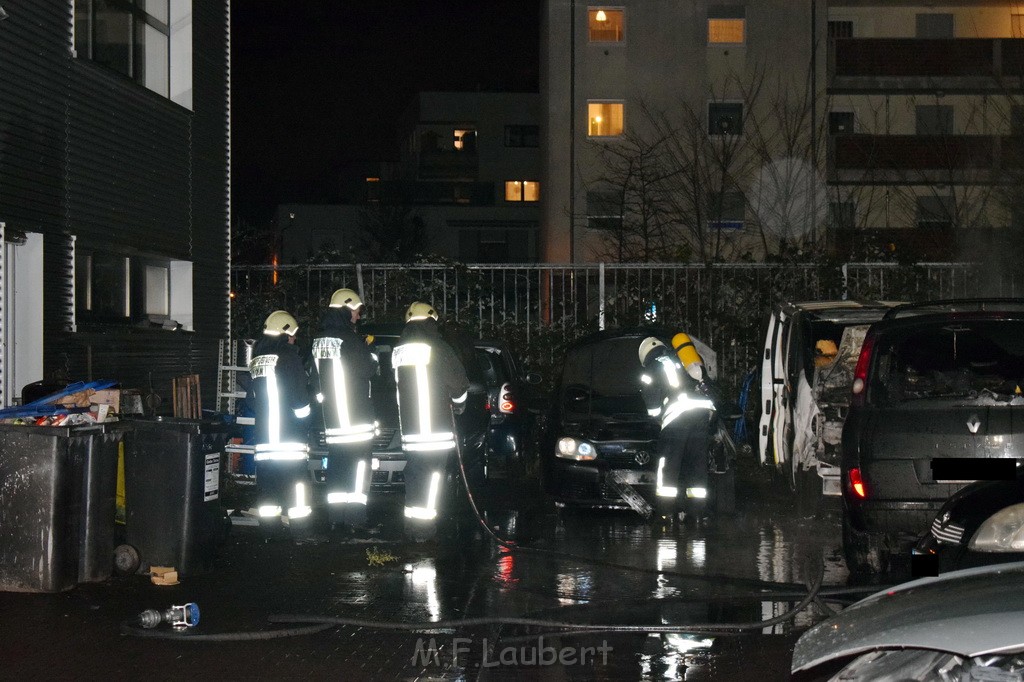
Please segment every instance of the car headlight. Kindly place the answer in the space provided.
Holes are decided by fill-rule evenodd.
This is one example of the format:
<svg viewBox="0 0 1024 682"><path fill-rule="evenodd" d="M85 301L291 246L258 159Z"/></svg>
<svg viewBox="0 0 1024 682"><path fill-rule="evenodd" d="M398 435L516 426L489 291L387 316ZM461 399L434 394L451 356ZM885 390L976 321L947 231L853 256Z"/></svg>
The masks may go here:
<svg viewBox="0 0 1024 682"><path fill-rule="evenodd" d="M990 517L981 525L972 538L969 544L969 549L982 552L1015 552L1024 551L1024 504L1015 504L1001 510Z"/></svg>
<svg viewBox="0 0 1024 682"><path fill-rule="evenodd" d="M593 445L589 442L570 437L562 437L557 441L556 454L559 457L579 461L588 461L596 458L596 450Z"/></svg>

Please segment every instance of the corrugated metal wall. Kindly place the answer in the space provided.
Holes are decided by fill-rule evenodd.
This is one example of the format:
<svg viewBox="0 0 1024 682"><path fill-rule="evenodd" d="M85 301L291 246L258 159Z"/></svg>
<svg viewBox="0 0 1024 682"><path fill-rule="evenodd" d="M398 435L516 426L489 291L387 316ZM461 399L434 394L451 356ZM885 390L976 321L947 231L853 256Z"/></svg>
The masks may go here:
<svg viewBox="0 0 1024 682"><path fill-rule="evenodd" d="M228 332L228 159L229 139L228 2L207 0L193 2L193 108L191 112L90 61L72 56L73 0L3 0L10 18L0 24L0 218L10 230L41 231L45 236L45 367L48 375L66 374L68 379L115 378L125 387L149 388L151 372L153 388L169 399L171 377L193 371L201 374L204 403L212 405L216 377L217 341ZM194 333L92 324L82 318L72 332L73 297L72 234L81 247L118 253L151 255L193 261Z"/></svg>

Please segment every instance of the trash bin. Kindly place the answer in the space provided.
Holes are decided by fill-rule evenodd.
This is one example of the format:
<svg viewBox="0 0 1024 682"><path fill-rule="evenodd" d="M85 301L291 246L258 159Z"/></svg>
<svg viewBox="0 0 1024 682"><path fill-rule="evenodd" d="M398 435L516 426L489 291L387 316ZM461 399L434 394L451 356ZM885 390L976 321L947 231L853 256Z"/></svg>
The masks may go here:
<svg viewBox="0 0 1024 682"><path fill-rule="evenodd" d="M129 572L141 567L156 565L174 567L180 576L196 575L211 570L217 548L226 530L226 521L219 497L219 481L225 444L229 433L229 426L219 422L163 418L127 421L125 441L125 546L119 547L115 559L120 570Z"/></svg>
<svg viewBox="0 0 1024 682"><path fill-rule="evenodd" d="M100 581L111 576L114 539L116 473L120 431L107 425L62 427L0 425L0 591L55 592L70 588L79 582Z"/></svg>

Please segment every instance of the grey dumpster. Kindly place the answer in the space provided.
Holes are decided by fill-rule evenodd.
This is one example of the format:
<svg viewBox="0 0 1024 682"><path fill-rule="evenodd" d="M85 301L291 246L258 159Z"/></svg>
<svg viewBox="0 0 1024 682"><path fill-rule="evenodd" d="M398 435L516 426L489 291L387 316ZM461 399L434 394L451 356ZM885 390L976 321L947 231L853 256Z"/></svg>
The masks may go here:
<svg viewBox="0 0 1024 682"><path fill-rule="evenodd" d="M55 592L70 588L79 582L104 580L112 574L117 461L121 432L106 426L49 427L0 425L0 591Z"/></svg>
<svg viewBox="0 0 1024 682"><path fill-rule="evenodd" d="M127 572L142 567L157 565L176 568L180 576L196 575L211 570L218 545L226 533L227 522L219 497L219 479L229 426L218 422L163 418L149 420L133 420L125 422L125 545L117 548L117 563L119 570Z"/></svg>

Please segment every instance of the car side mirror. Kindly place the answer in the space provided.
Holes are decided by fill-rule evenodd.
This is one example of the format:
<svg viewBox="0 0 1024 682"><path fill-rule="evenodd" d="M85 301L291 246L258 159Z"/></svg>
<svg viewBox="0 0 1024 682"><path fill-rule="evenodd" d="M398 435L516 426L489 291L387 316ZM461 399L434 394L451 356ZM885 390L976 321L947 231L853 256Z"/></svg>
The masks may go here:
<svg viewBox="0 0 1024 682"><path fill-rule="evenodd" d="M542 383L543 379L541 375L535 372L529 372L525 377L525 381L531 385L538 385Z"/></svg>

